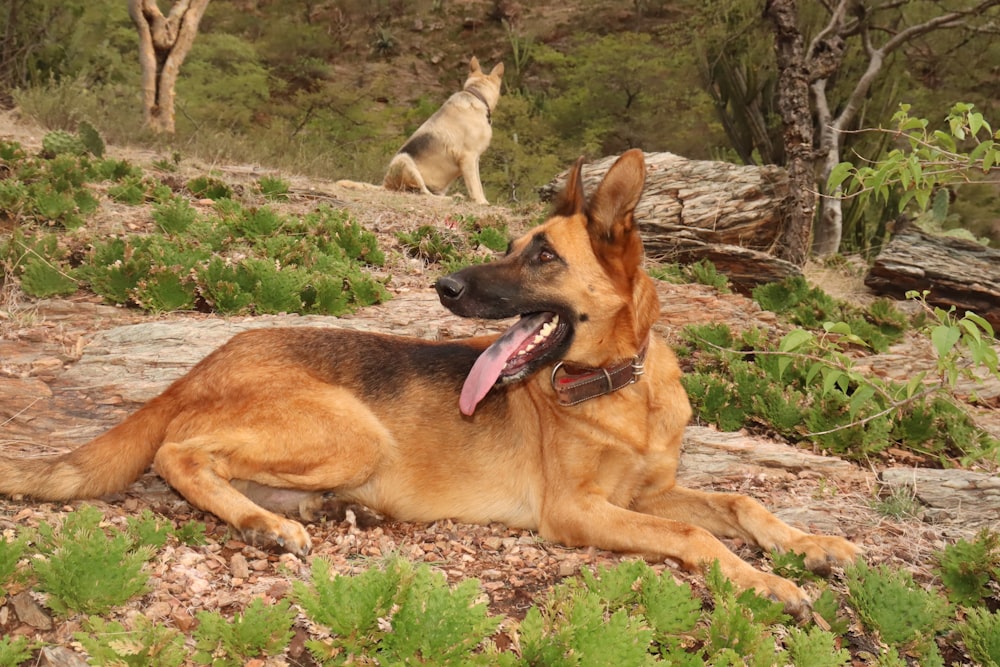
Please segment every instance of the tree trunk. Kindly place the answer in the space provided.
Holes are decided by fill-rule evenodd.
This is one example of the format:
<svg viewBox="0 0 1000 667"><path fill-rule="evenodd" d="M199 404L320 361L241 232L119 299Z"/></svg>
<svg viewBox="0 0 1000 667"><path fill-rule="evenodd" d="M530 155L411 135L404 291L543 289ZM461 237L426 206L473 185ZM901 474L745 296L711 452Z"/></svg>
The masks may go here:
<svg viewBox="0 0 1000 667"><path fill-rule="evenodd" d="M876 259L865 279L865 284L878 292L901 298L910 290L929 290L928 303L946 308L955 306L959 315L969 309L988 320L996 331L1000 331L1000 250L989 248L973 241L951 237L929 235L918 230L910 228L894 237Z"/></svg>
<svg viewBox="0 0 1000 667"><path fill-rule="evenodd" d="M744 291L758 284L800 274L799 267L777 255L775 249L783 246L795 201L791 195L788 174L783 168L775 166L740 166L722 162L689 160L670 153L646 153L647 176L644 191L635 213L643 238L647 256L654 261L690 263L707 258L734 283L734 287ZM593 191L617 156L611 156L583 166L584 188ZM539 190L543 200L552 200L565 184L567 171Z"/></svg>
<svg viewBox="0 0 1000 667"><path fill-rule="evenodd" d="M815 213L816 195L814 185L815 179L812 118L810 113L809 80L803 38L797 26L797 9L795 0L769 0L764 13L774 23L776 56L778 72L777 93L777 105L782 120L786 161L791 189L792 205L790 209L791 217L786 225L776 253L780 257L800 266L804 264L809 254L809 241Z"/></svg>
<svg viewBox="0 0 1000 667"><path fill-rule="evenodd" d="M173 4L168 16L164 17L155 0L129 0L129 12L139 34L139 56L142 73L143 104L145 124L153 131L159 133L173 133L175 129L175 86L179 70L193 43L200 21L210 0L179 0Z"/></svg>

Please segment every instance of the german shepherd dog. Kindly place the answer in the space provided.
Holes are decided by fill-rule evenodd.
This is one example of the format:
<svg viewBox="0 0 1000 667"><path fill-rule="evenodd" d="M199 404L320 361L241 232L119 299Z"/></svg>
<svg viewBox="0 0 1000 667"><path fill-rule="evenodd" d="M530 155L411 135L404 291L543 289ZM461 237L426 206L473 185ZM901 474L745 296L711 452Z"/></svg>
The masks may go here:
<svg viewBox="0 0 1000 667"><path fill-rule="evenodd" d="M676 560L692 570L718 559L723 572L737 584L783 600L794 614L809 604L804 592L788 580L755 569L727 549L716 537L740 538L763 547L804 553L807 567L821 571L854 558L858 548L840 537L812 535L786 525L749 496L682 489L675 481L683 431L691 413L674 353L650 331L661 312L652 279L642 270L643 248L633 215L644 185L645 167L642 152L633 149L619 158L587 202L578 161L551 218L510 244L505 257L440 278L435 285L442 303L458 316L493 319L520 317L505 334L442 342L325 328L260 329L237 334L121 424L68 454L46 459L0 458L0 492L53 500L99 496L124 489L150 466L193 505L217 515L256 544L274 543L299 555L310 551L310 537L301 523L264 509L255 499L278 495L307 507L325 492L405 521L501 522L568 546L587 546Z"/></svg>
<svg viewBox="0 0 1000 667"><path fill-rule="evenodd" d="M427 194L444 195L451 184L461 175L471 199L476 203L487 204L479 174L479 159L488 147L492 137L492 113L498 103L504 64L499 62L488 75L483 72L476 57L472 57L469 64L469 73L462 90L452 95L439 110L421 125L396 154L390 163L382 187L391 190L412 190Z"/></svg>

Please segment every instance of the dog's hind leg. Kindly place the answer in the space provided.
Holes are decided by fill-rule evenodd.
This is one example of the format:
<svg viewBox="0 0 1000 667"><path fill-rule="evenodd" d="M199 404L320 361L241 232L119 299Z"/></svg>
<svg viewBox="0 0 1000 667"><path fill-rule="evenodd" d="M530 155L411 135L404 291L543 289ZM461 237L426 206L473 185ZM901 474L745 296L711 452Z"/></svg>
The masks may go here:
<svg viewBox="0 0 1000 667"><path fill-rule="evenodd" d="M388 190L403 191L418 191L427 195L435 195L428 188L416 164L410 155L403 153L399 153L391 161L383 182L383 187Z"/></svg>
<svg viewBox="0 0 1000 667"><path fill-rule="evenodd" d="M267 487L304 492L354 489L370 481L394 439L363 402L346 389L300 382L300 390L290 388L292 378L274 394L254 401L252 409L238 403L187 415L158 451L153 465L158 473L193 505L216 515L241 532L245 539L258 544L275 544L297 554L307 553L312 545L303 525L263 508L233 485L231 480L244 480ZM236 482L240 489L248 486L242 482Z"/></svg>

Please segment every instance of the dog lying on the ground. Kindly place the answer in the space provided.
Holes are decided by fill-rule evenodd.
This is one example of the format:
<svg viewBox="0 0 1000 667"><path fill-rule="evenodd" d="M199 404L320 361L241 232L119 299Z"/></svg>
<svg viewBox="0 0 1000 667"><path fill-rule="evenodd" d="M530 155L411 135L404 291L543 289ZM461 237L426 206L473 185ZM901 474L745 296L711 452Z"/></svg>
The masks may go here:
<svg viewBox="0 0 1000 667"><path fill-rule="evenodd" d="M499 62L488 75L482 71L477 58L473 57L469 64L469 75L461 91L454 94L407 140L391 161L382 185L389 190L411 190L429 194L444 195L452 183L461 175L469 195L475 203L487 204L479 174L479 159L489 146L492 136L492 113L499 99L504 65Z"/></svg>
<svg viewBox="0 0 1000 667"><path fill-rule="evenodd" d="M259 329L237 335L121 424L67 455L48 459L0 458L0 492L55 500L99 496L124 489L150 466L191 503L215 514L257 543L275 543L300 555L312 545L304 525L261 507L270 495L306 510L324 491L401 520L426 521L448 518L471 523L502 522L569 546L587 546L675 559L692 570L718 559L723 573L737 584L782 600L796 614L809 603L802 589L786 579L754 569L716 539L731 536L771 549L803 553L807 567L820 571L855 558L857 548L840 537L812 535L788 526L748 496L688 490L675 484L682 435L691 413L674 353L650 330L661 314L653 280L642 270L643 248L633 214L643 189L645 168L642 152L632 149L613 165L588 201L585 197L578 162L551 218L511 244L505 257L440 278L436 285L442 303L459 316L494 319L520 317L504 334L447 343L355 331L317 328Z"/></svg>

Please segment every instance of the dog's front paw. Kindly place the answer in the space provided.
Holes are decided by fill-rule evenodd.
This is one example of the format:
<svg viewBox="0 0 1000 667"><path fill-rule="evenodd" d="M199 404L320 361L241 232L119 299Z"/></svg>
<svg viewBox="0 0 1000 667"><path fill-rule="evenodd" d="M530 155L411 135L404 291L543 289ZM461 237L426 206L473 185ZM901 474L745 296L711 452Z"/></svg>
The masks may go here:
<svg viewBox="0 0 1000 667"><path fill-rule="evenodd" d="M735 583L746 589L752 589L759 595L783 603L787 613L798 619L806 619L811 608L811 601L804 590L791 581L775 575L751 569L752 574L734 578Z"/></svg>
<svg viewBox="0 0 1000 667"><path fill-rule="evenodd" d="M306 556L311 549L311 539L301 523L276 516L270 517L259 517L252 525L243 527L240 531L244 541L259 547L266 548L276 546L281 549L300 556Z"/></svg>
<svg viewBox="0 0 1000 667"><path fill-rule="evenodd" d="M844 565L854 561L861 553L861 548L842 537L806 534L789 544L785 545L786 550L805 555L804 565L811 571L825 575L829 573L832 566L837 565Z"/></svg>

